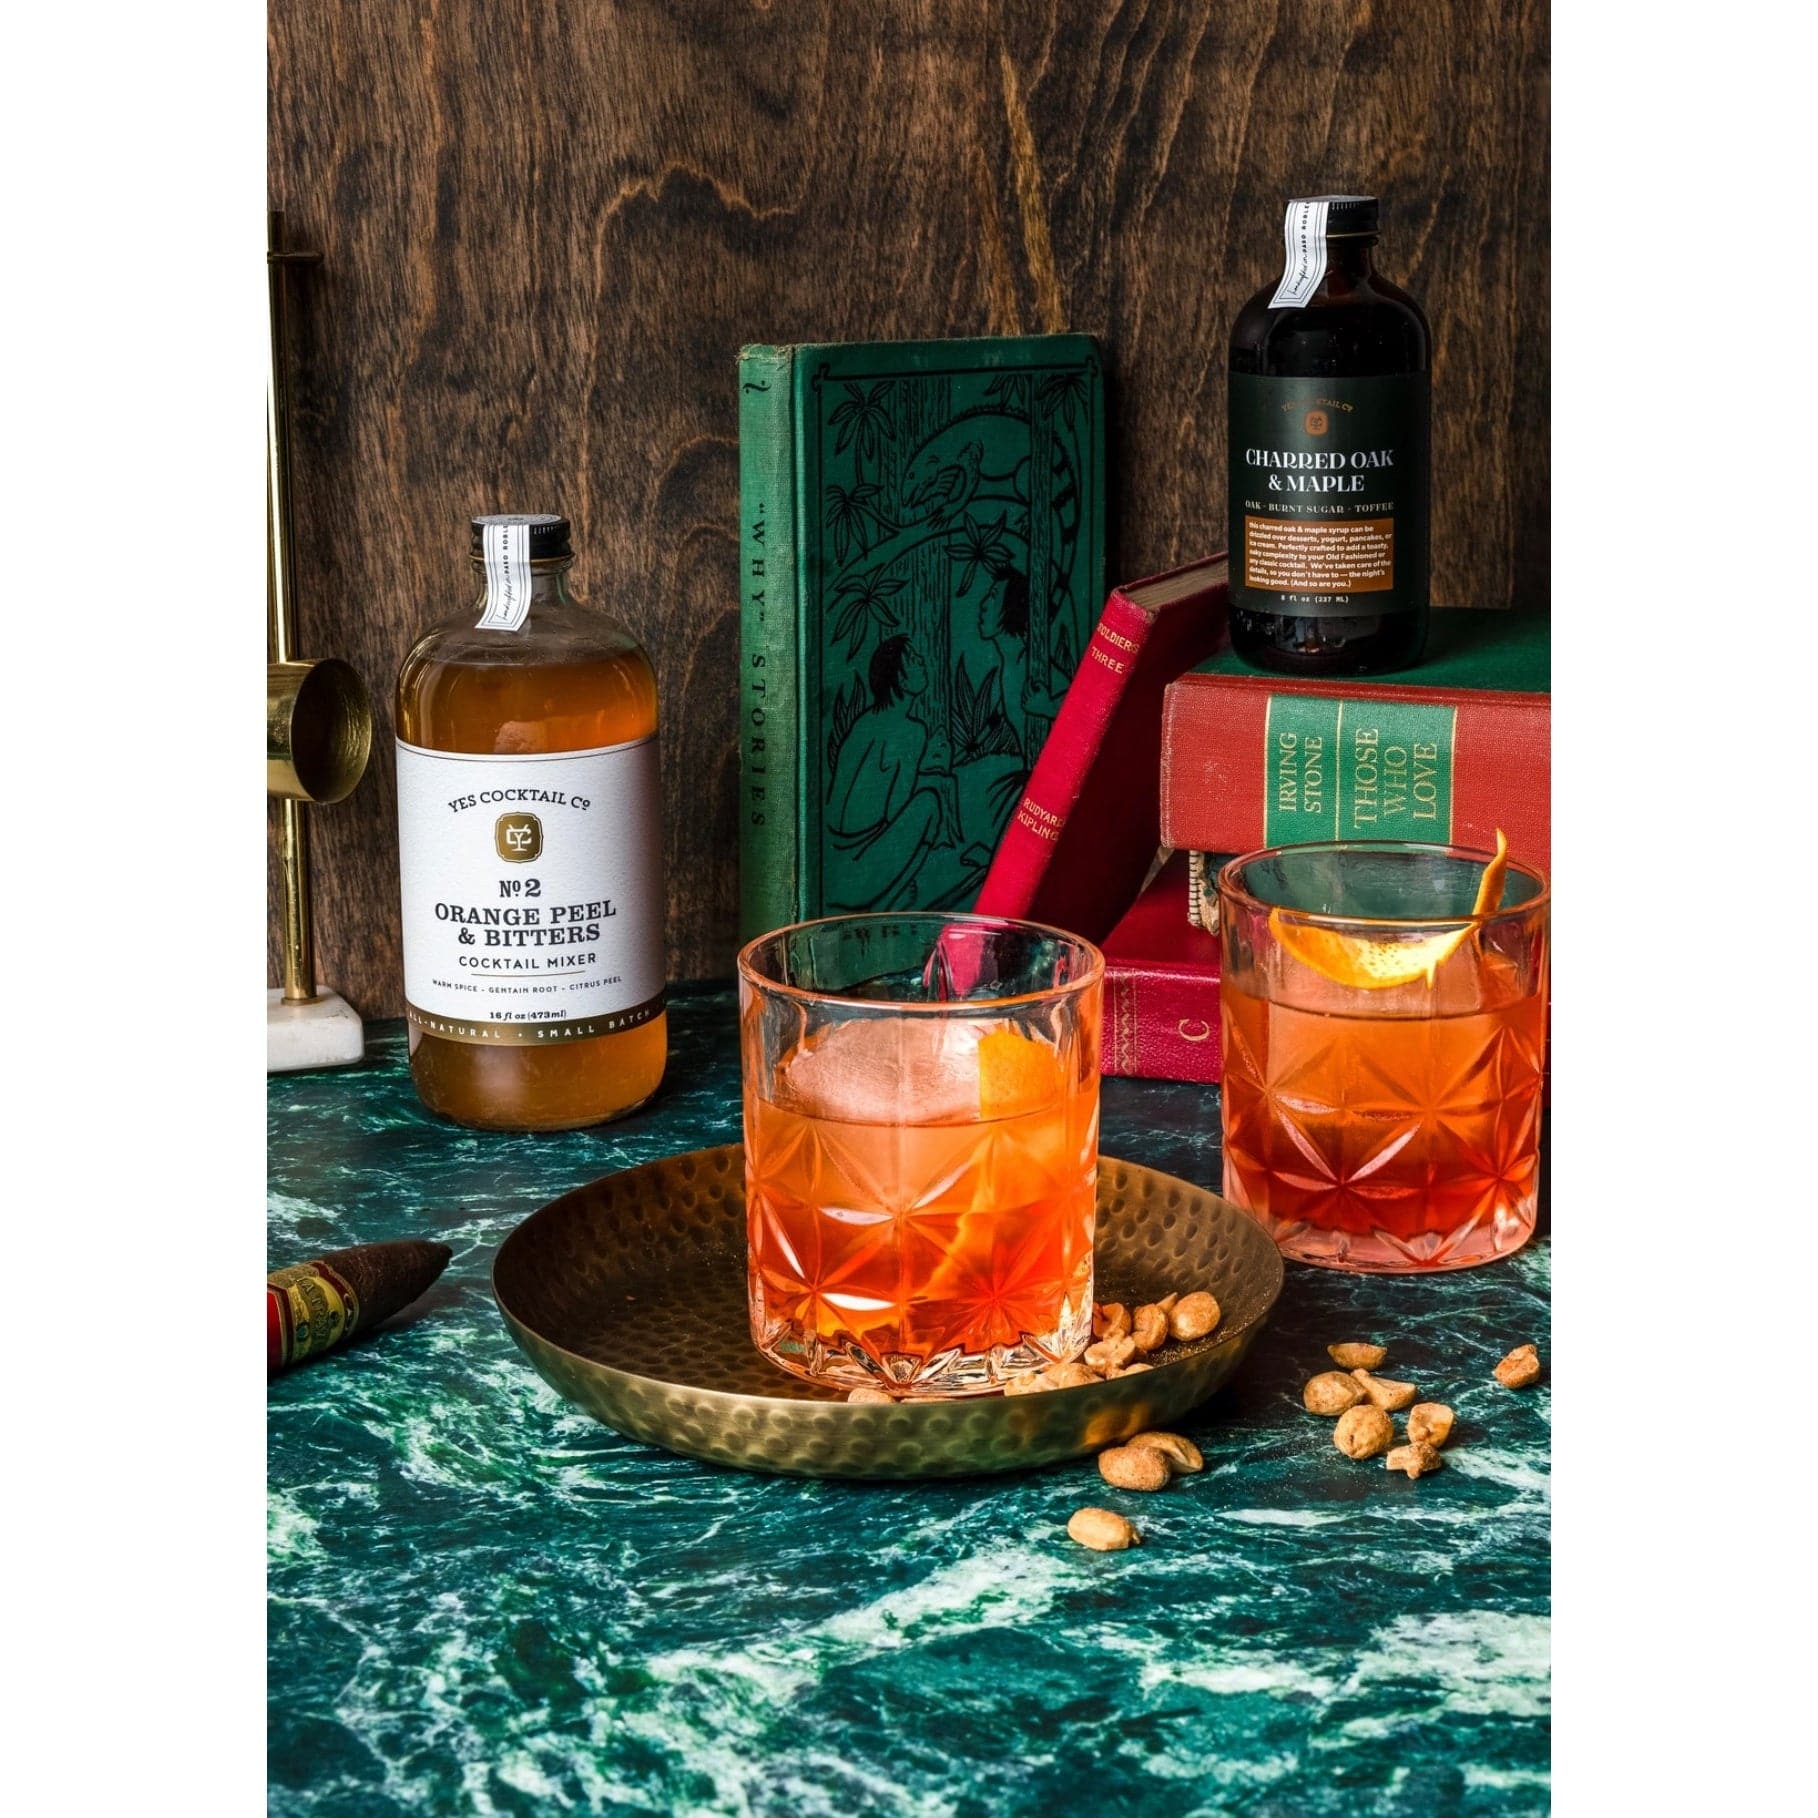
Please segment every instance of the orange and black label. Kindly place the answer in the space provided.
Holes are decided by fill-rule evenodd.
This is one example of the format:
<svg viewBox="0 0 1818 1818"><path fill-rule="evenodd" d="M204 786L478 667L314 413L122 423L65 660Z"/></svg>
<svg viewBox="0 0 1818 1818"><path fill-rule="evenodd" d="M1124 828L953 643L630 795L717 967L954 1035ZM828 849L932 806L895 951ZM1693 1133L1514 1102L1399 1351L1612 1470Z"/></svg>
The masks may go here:
<svg viewBox="0 0 1818 1818"><path fill-rule="evenodd" d="M1428 603L1428 386L1425 374L1348 378L1291 379L1234 373L1230 375L1229 520L1233 604L1256 611L1312 618L1414 610Z"/></svg>

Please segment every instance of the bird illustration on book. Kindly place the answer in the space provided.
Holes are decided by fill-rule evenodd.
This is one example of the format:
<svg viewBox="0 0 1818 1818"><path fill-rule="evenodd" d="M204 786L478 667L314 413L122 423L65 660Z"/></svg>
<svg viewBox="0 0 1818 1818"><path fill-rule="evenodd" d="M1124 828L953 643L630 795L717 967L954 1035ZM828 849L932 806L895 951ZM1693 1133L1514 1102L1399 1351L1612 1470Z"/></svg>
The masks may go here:
<svg viewBox="0 0 1818 1818"><path fill-rule="evenodd" d="M1083 366L1077 373L956 369L810 378L828 400L810 415L817 441L819 751L820 910L964 907L972 901L1066 689L1099 603L1080 499L1100 482L1084 468L1099 431Z"/></svg>
<svg viewBox="0 0 1818 1818"><path fill-rule="evenodd" d="M981 480L982 444L976 440L965 443L951 461L939 450L929 454L917 468L912 468L909 485L903 496L902 506L905 523L927 522L944 528L962 511L978 489ZM993 476L1008 481L1013 475Z"/></svg>

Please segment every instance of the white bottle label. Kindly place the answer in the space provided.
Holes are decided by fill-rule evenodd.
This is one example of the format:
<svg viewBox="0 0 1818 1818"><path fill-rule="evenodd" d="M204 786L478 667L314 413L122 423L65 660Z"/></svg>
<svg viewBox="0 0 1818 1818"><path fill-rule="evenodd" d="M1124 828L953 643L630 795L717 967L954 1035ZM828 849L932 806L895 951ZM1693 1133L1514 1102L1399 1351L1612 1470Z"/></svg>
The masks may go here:
<svg viewBox="0 0 1818 1818"><path fill-rule="evenodd" d="M461 754L396 744L405 989L409 1019L427 1033L463 1041L531 1044L615 1033L649 1021L662 1011L665 978L658 747L656 736L587 751L513 756Z"/></svg>
<svg viewBox="0 0 1818 1818"><path fill-rule="evenodd" d="M487 522L482 525L482 554L487 587L485 608L475 629L515 631L523 625L528 613L531 594L531 573L529 547L530 527L527 522Z"/></svg>
<svg viewBox="0 0 1818 1818"><path fill-rule="evenodd" d="M1326 261L1326 231L1330 204L1325 200L1295 200L1287 205L1284 223L1285 261L1284 274L1270 302L1270 308L1303 306L1311 299L1324 273Z"/></svg>

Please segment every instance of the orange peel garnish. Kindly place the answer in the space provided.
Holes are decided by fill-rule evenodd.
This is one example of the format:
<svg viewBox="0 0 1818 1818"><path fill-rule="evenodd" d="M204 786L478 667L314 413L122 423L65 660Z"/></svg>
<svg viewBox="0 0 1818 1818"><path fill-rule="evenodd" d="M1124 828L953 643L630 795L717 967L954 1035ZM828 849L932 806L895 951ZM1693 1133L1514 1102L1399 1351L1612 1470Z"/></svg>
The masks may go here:
<svg viewBox="0 0 1818 1818"><path fill-rule="evenodd" d="M1500 905L1506 878L1509 845L1500 827L1496 833L1496 853L1483 871L1470 918L1455 929L1411 940L1365 936L1305 925L1287 918L1279 908L1270 909L1269 930L1279 945L1302 964L1335 983L1356 989L1377 990L1424 980L1431 986L1438 966L1459 949Z"/></svg>
<svg viewBox="0 0 1818 1818"><path fill-rule="evenodd" d="M1064 1086L1059 1056L1051 1047L1011 1029L996 1029L980 1038L978 1050L979 1112L983 1120L1014 1116L1058 1103Z"/></svg>
<svg viewBox="0 0 1818 1818"><path fill-rule="evenodd" d="M1503 830L1496 828L1496 852L1482 874L1472 913L1473 920L1480 920L1495 913L1500 906L1505 883L1508 860L1508 843Z"/></svg>

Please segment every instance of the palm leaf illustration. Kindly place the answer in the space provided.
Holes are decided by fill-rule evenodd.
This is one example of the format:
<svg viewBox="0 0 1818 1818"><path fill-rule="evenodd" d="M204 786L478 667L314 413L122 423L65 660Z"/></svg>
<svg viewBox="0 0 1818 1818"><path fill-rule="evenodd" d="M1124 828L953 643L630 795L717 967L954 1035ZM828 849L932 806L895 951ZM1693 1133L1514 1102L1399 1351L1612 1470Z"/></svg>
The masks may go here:
<svg viewBox="0 0 1818 1818"><path fill-rule="evenodd" d="M1016 753L1019 748L1000 706L993 698L985 678L974 686L962 655L954 674L950 709L955 763L966 763L988 756Z"/></svg>
<svg viewBox="0 0 1818 1818"><path fill-rule="evenodd" d="M831 413L829 420L838 430L835 452L840 453L856 440L859 461L877 459L883 439L895 440L895 431L886 402L890 389L890 380L880 381L868 390L853 381L845 382L846 400Z"/></svg>
<svg viewBox="0 0 1818 1818"><path fill-rule="evenodd" d="M847 640L847 658L855 660L873 621L882 632L897 629L899 621L887 601L903 590L906 580L899 578L887 578L882 566L862 575L848 575L838 582L834 590L835 602L844 602L834 623L833 641Z"/></svg>
<svg viewBox="0 0 1818 1818"><path fill-rule="evenodd" d="M986 396L1013 409L1026 407L1030 390L1030 375L1019 372L1003 372L996 375L986 386Z"/></svg>
<svg viewBox="0 0 1818 1818"><path fill-rule="evenodd" d="M991 523L982 525L969 514L957 536L944 546L944 553L953 561L964 564L957 588L959 598L967 595L978 570L982 567L988 576L998 579L1009 569L1011 554L1005 533L1007 516L1005 511Z"/></svg>
<svg viewBox="0 0 1818 1818"><path fill-rule="evenodd" d="M1059 413L1070 430L1075 423L1076 413L1085 411L1087 396L1086 381L1083 369L1056 371L1042 382L1037 396L1050 413Z"/></svg>
<svg viewBox="0 0 1818 1818"><path fill-rule="evenodd" d="M858 484L849 489L830 482L826 488L826 522L834 537L837 561L843 566L854 543L860 556L867 553L870 546L868 528L874 526L882 532L891 528L882 517L878 505L881 489L877 483Z"/></svg>

